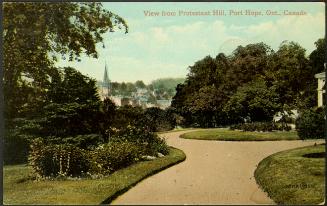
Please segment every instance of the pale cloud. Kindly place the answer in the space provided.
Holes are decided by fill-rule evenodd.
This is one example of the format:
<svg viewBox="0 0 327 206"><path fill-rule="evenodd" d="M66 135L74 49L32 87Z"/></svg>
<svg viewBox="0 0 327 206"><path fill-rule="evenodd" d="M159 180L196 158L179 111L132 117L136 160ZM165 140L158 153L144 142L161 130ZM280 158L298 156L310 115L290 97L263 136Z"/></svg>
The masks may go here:
<svg viewBox="0 0 327 206"><path fill-rule="evenodd" d="M303 16L285 16L281 18L276 21L271 21L265 22L255 25L255 24L251 26L244 30L244 32L248 37L252 41L262 41L276 49L277 49L280 43L285 40L297 42L302 46L307 49L307 54L316 48L314 46L314 42L319 38L324 37L325 25L325 17L323 13L318 13L314 15L310 14Z"/></svg>
<svg viewBox="0 0 327 206"><path fill-rule="evenodd" d="M325 20L324 13L320 12L315 14L309 14L305 16L284 16L280 18L270 19L263 22L254 22L248 26L241 25L237 22L227 23L221 20L205 21L194 21L176 24L171 19L165 20L167 24L159 25L155 23L158 19L152 18L145 18L142 20L128 20L131 28L130 32L126 35L121 32L117 32L108 34L105 39L106 49L100 49L100 57L98 60L90 59L83 59L83 63L76 63L72 65L84 72L84 71L97 79L102 79L104 66L104 62L108 61L110 77L113 81L135 81L141 79L146 82L150 81L157 78L173 76L185 77L188 72L187 67L191 65L196 61L208 55L215 57L218 53L223 52L229 55L239 44L244 46L250 43L254 43L263 42L270 46L274 49L278 49L279 44L284 40L291 40L297 42L302 46L307 49L307 54L311 52L314 48L314 41L324 36L325 26Z"/></svg>
<svg viewBox="0 0 327 206"><path fill-rule="evenodd" d="M169 36L167 32L162 28L158 27L155 27L151 29L153 34L154 40L155 41L160 44L164 44L169 42Z"/></svg>

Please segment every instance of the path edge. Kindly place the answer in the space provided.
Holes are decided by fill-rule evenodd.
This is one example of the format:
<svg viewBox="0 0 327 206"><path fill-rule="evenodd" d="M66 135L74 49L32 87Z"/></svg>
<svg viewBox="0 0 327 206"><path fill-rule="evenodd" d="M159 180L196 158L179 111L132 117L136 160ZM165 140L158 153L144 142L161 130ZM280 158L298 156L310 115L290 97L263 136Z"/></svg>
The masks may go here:
<svg viewBox="0 0 327 206"><path fill-rule="evenodd" d="M170 146L168 146L172 149L177 150L183 153L184 154L183 158L180 159L174 162L172 162L168 164L163 167L156 169L147 174L138 180L123 188L119 190L109 197L100 203L100 205L110 205L112 201L116 199L119 196L126 192L133 187L143 180L160 172L168 168L178 164L184 161L185 161L186 157L185 153L181 150L177 148Z"/></svg>

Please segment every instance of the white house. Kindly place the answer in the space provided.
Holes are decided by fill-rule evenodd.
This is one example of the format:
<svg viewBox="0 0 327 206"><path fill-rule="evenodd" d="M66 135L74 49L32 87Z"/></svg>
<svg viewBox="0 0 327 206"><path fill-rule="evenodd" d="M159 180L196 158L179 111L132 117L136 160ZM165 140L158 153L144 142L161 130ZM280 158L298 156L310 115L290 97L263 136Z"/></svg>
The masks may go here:
<svg viewBox="0 0 327 206"><path fill-rule="evenodd" d="M319 79L318 80L317 94L318 96L318 104L317 106L319 107L324 105L325 103L325 97L326 99L325 92L325 76L326 76L325 72L321 72L323 73L319 73L315 75L315 78Z"/></svg>

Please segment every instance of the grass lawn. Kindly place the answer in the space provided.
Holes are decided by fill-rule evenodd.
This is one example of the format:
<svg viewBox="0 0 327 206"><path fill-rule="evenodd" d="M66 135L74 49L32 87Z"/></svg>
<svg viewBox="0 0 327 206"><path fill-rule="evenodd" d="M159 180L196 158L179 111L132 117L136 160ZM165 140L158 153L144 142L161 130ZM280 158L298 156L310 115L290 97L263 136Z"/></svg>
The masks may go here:
<svg viewBox="0 0 327 206"><path fill-rule="evenodd" d="M298 148L280 152L272 155L266 158L260 162L255 172L255 177L257 182L277 204L298 204L302 205L307 204L318 204L324 201L325 187L325 157L315 158L302 157L312 153L320 154L321 156L325 154L325 145L316 145L318 146L313 146Z"/></svg>
<svg viewBox="0 0 327 206"><path fill-rule="evenodd" d="M32 169L26 165L4 166L3 170L4 172L4 192L3 194L4 204L84 204L82 205L91 204L109 203L115 198L139 182L143 179L164 169L185 160L186 156L182 151L174 148L170 148L170 153L164 157L149 161L140 162L118 171L107 177L101 179L65 180L61 180L52 181L48 180L42 181L33 181L28 179L30 173Z"/></svg>
<svg viewBox="0 0 327 206"><path fill-rule="evenodd" d="M230 130L226 128L217 128L213 129L204 129L199 131L189 132L184 134L179 137L187 139L209 140L213 140L234 141L265 141L286 140L299 140L299 138L296 132L297 131L291 131L287 132L285 131L263 132L246 132L242 131Z"/></svg>

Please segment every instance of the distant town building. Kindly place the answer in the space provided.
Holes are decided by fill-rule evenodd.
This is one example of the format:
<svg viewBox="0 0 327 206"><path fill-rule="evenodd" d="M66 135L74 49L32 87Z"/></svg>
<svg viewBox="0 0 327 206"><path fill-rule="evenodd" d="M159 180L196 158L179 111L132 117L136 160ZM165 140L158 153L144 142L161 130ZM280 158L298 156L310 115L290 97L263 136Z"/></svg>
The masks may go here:
<svg viewBox="0 0 327 206"><path fill-rule="evenodd" d="M316 76L314 77L318 79L318 84L317 91L318 99L317 106L320 107L324 105L325 105L326 98L325 91L326 86L325 85L325 79L326 75L325 72L321 72L323 73L319 73L315 75Z"/></svg>
<svg viewBox="0 0 327 206"><path fill-rule="evenodd" d="M163 99L161 100L157 100L157 102L158 106L162 109L164 109L168 108L171 104L171 100L167 100Z"/></svg>
<svg viewBox="0 0 327 206"><path fill-rule="evenodd" d="M116 104L114 105L121 106L122 104L122 96L111 96L110 99Z"/></svg>
<svg viewBox="0 0 327 206"><path fill-rule="evenodd" d="M106 98L109 98L111 95L111 84L110 80L108 76L108 72L107 65L105 62L105 68L103 80L104 81L100 82L100 99L103 100Z"/></svg>
<svg viewBox="0 0 327 206"><path fill-rule="evenodd" d="M157 107L164 109L170 106L171 102L171 99L160 99L156 100L156 103L150 103L149 98L151 94L154 95L147 89L143 88L139 88L129 96L121 95L122 94L113 95L112 85L109 76L108 67L106 63L105 65L104 76L102 81L98 81L98 90L100 98L102 101L106 98L110 98L113 103L117 106L131 105L134 106L141 106L142 108Z"/></svg>

